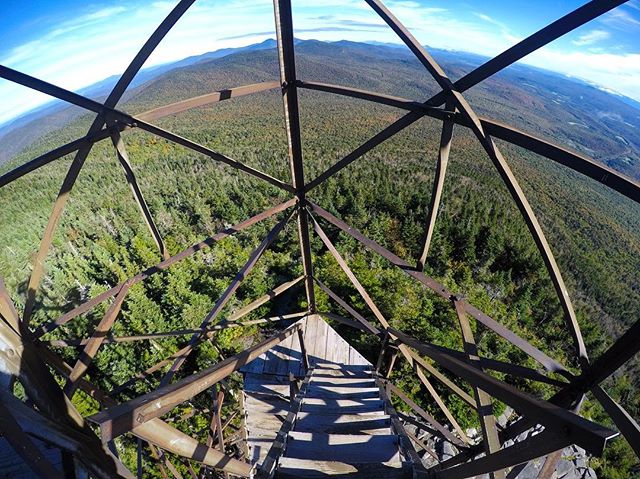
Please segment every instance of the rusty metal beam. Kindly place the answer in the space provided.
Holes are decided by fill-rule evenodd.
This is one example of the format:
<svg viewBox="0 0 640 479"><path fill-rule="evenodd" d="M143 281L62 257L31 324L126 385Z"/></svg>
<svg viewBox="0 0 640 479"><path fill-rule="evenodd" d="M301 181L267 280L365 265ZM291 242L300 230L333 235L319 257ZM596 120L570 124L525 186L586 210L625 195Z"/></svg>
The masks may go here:
<svg viewBox="0 0 640 479"><path fill-rule="evenodd" d="M359 313L354 309L335 293L331 290L324 284L318 278L314 277L315 282L318 284L319 288L356 319L360 322L365 329L373 335L380 336L382 333Z"/></svg>
<svg viewBox="0 0 640 479"><path fill-rule="evenodd" d="M263 254L275 240L291 218L290 216L276 224L266 237L251 254L246 262L238 272L229 285L200 325L200 331L194 333L180 356L175 359L173 363L160 382L161 387L170 383L174 375L186 360L199 342L201 337L207 332L207 328L211 322L218 316L256 264Z"/></svg>
<svg viewBox="0 0 640 479"><path fill-rule="evenodd" d="M376 384L379 390L379 394L384 404L384 410L390 417L392 430L398 438L398 442L402 453L411 462L412 476L415 478L427 478L427 472L422 462L421 458L418 454L413 445L403 423L399 419L397 412L393 406L391 401L390 394L384 386L385 384L383 379L374 376ZM387 381L386 384L390 385L391 383Z"/></svg>
<svg viewBox="0 0 640 479"><path fill-rule="evenodd" d="M531 437L522 442L518 442L511 446L465 464L450 468L441 470L442 465L437 465L432 469L438 478L447 479L460 479L477 476L525 462L565 447L572 443L566 436L545 430L541 433Z"/></svg>
<svg viewBox="0 0 640 479"><path fill-rule="evenodd" d="M535 214L519 184L502 154L493 140L483 129L479 119L469 104L455 88L446 74L425 49L401 23L384 5L380 0L365 0L396 33L429 72L442 89L450 93L452 100L463 116L471 125L472 130L489 157L498 171L522 215L541 254L563 309L567 327L573 338L580 364L583 369L589 364L588 356L578 322L564 281L553 254Z"/></svg>
<svg viewBox="0 0 640 479"><path fill-rule="evenodd" d="M90 419L101 427L103 441L108 441L135 428L139 428L147 422L162 415L181 403L193 397L233 373L297 331L303 325L299 321L282 332L275 335L265 341L198 373L189 376L175 383L162 386L151 392L93 415Z"/></svg>
<svg viewBox="0 0 640 479"><path fill-rule="evenodd" d="M107 129L102 129L95 133L87 135L45 153L24 164L19 166L0 176L0 187L3 187L27 174L40 168L71 153L75 152L86 145L95 143L110 137L111 130ZM123 124L119 124L118 129L123 129L130 128Z"/></svg>
<svg viewBox="0 0 640 479"><path fill-rule="evenodd" d="M301 317L307 315L308 311L293 313L243 322L224 322L208 327L206 335L209 340L212 336L210 333L226 329L239 328L254 325L268 323L273 323ZM133 342L137 341L159 339L198 333L201 329L188 329L166 332L152 333L144 335L126 336L106 336L102 341L103 344L109 344L125 342ZM75 347L87 345L93 338L85 338L83 339L66 339L46 341L45 344L54 347Z"/></svg>
<svg viewBox="0 0 640 479"><path fill-rule="evenodd" d="M385 330L389 330L389 324L359 281L331 242L315 219L311 216L314 229L325 245L329 250L352 283ZM465 443L469 441L464 432L430 383L425 376L418 372L419 377L444 414ZM407 347L401 344L398 348L407 361L414 367L414 360Z"/></svg>
<svg viewBox="0 0 640 479"><path fill-rule="evenodd" d="M452 381L445 376L419 356L407 348L403 348L401 352L410 363L415 361L432 375L456 394L464 401L472 407L476 408L475 400L471 397ZM314 278L320 288L324 291L342 307L365 326L368 331L380 337L384 334L374 327L362 316L337 295L316 278ZM370 328L374 328L372 331Z"/></svg>
<svg viewBox="0 0 640 479"><path fill-rule="evenodd" d="M389 323L364 288L335 247L329 239L316 220L311 216L313 227L316 233L320 238L351 282L381 325L385 329L389 329Z"/></svg>
<svg viewBox="0 0 640 479"><path fill-rule="evenodd" d="M138 114L136 118L146 122L162 119L167 116L229 99L252 94L281 87L278 82L263 82L255 84L241 86L214 92L167 105ZM0 188L19 178L48 164L68 154L75 152L87 144L92 144L108 138L114 130L119 132L127 130L132 127L124 123L117 123L107 129L103 129L95 133L87 135L48 152L0 176Z"/></svg>
<svg viewBox="0 0 640 479"><path fill-rule="evenodd" d="M419 120L424 115L414 112L410 112L392 123L383 130L367 141L343 158L337 162L311 181L306 186L306 192L308 192L322 183L359 158L397 133Z"/></svg>
<svg viewBox="0 0 640 479"><path fill-rule="evenodd" d="M197 143L123 112L80 95L17 71L0 65L0 77L12 81L71 103L99 114L105 115L108 122L116 127L116 131L127 127L136 127L207 156L214 160L225 164L263 180L279 188L289 192L295 192L292 186L251 167ZM94 143L88 143L78 150L77 157L86 156ZM73 173L79 172L75 159L69 171ZM87 136L91 136L101 130L103 124L95 131L90 131ZM68 182L75 181L77 173L74 178L68 177Z"/></svg>
<svg viewBox="0 0 640 479"><path fill-rule="evenodd" d="M299 115L299 108L296 81L295 56L292 17L290 0L273 0L277 43L283 101L284 117L288 143L289 160L293 185L300 209L305 207L305 185ZM298 232L302 261L305 277L305 284L309 311L313 313L316 309L315 296L313 280L313 267L309 236L309 228L306 214L302 211L298 216Z"/></svg>
<svg viewBox="0 0 640 479"><path fill-rule="evenodd" d="M136 428L132 433L143 440L182 457L191 459L211 467L227 471L243 477L249 477L250 468L247 464L231 458L214 449L209 448L157 418L154 418ZM110 408L118 406L115 400L84 378L79 378L77 387L100 403L103 407ZM39 347L37 352L55 369L66 378L68 378L72 368L58 356L47 348Z"/></svg>
<svg viewBox="0 0 640 479"><path fill-rule="evenodd" d="M417 270L407 262L367 237L357 230L314 203L308 202L309 208L324 219L361 243L370 250L380 255L441 297L449 301L455 295L447 287L421 272ZM541 364L549 371L568 374L566 368L561 364L547 355L513 332L465 301L465 311L478 321L526 353Z"/></svg>
<svg viewBox="0 0 640 479"><path fill-rule="evenodd" d="M529 54L552 42L558 38L600 16L618 6L623 4L628 0L593 0L546 26L462 77L453 84L454 88L461 93L478 84L500 71L520 60ZM426 102L431 105L436 105L444 103L446 96L446 92L442 91Z"/></svg>
<svg viewBox="0 0 640 479"><path fill-rule="evenodd" d="M428 356L444 368L475 386L485 391L493 397L507 404L520 413L560 435L565 435L570 442L577 444L595 455L601 454L608 440L617 434L601 425L589 421L548 401L541 400L525 393L510 385L490 376L465 362L441 352L417 341L402 332L392 329L389 331L408 346L415 349Z"/></svg>
<svg viewBox="0 0 640 479"><path fill-rule="evenodd" d="M615 371L640 351L640 320L637 320L625 333L616 340L616 342L594 361L587 371L578 379L577 383L581 385L593 385L598 384L608 377Z"/></svg>
<svg viewBox="0 0 640 479"><path fill-rule="evenodd" d="M527 379L561 387L567 387L571 383L550 378L533 369L515 364L479 356L479 360L481 368L500 372L508 375L523 379ZM465 353L428 342L423 342L445 353L464 360L466 357Z"/></svg>
<svg viewBox="0 0 640 479"><path fill-rule="evenodd" d="M484 442L485 454L488 456L500 450L501 446L498 434L491 398L485 391L477 387L474 387L474 392ZM464 305L460 303L459 298L454 298L453 302L459 322L462 335L463 347L469 363L482 371L479 355L473 332L469 323ZM490 473L490 477L498 479L502 479L506 476L504 470L495 470Z"/></svg>
<svg viewBox="0 0 640 479"><path fill-rule="evenodd" d="M459 438L454 435L434 418L412 400L401 390L388 380L381 378L386 387L394 394L406 404L418 415L428 423L436 431L439 436L460 448L465 448L465 443Z"/></svg>
<svg viewBox="0 0 640 479"><path fill-rule="evenodd" d="M454 123L450 120L445 120L443 124L433 184L427 219L427 225L425 233L422 252L417 263L417 269L422 272L424 269L434 231L443 189L452 141ZM451 101L444 107L450 111L453 106Z"/></svg>
<svg viewBox="0 0 640 479"><path fill-rule="evenodd" d="M159 250L161 257L165 260L169 258L169 253L165 245L161 235L155 223L138 183L127 153L125 145L121 135L119 131L115 130L111 135L112 142L116 150L118 160L125 172L125 176L130 187L137 205L141 212L146 225L149 230L154 241Z"/></svg>
<svg viewBox="0 0 640 479"><path fill-rule="evenodd" d="M278 286L259 298L231 313L226 321L231 322L236 321L240 319L264 304L272 300L276 297L285 292L306 278L302 275L292 280L284 283Z"/></svg>
<svg viewBox="0 0 640 479"><path fill-rule="evenodd" d="M44 263L53 239L53 235L75 182L93 145L89 143L79 149L67 173L55 202L40 244L28 285L26 302L22 320L28 327L35 301L35 296L44 272ZM100 131L105 123L104 108L114 108L142 66L168 32L195 0L181 0L172 10L156 29L136 55L110 93L105 102L96 113L98 114L89 129L88 136ZM51 85L46 87L44 93L61 98L57 94L69 95L60 89ZM21 80L27 80L27 84L18 82L31 88L39 81L32 81L23 74L18 74ZM7 73L15 78L10 81L16 81L14 72L0 65L0 77Z"/></svg>
<svg viewBox="0 0 640 479"><path fill-rule="evenodd" d="M640 185L637 181L614 170L582 154L505 124L485 117L479 117L480 122L485 131L490 135L552 160L584 175L606 186L636 202L640 203ZM357 98L388 105L445 121L452 121L460 126L470 127L470 123L459 113L455 113L437 108L427 107L424 103L344 86L307 81L298 81L299 88L303 88Z"/></svg>
<svg viewBox="0 0 640 479"><path fill-rule="evenodd" d="M86 448L84 456L79 458L87 469L98 478L111 479L122 475L126 477L131 477L125 467L105 449L101 446L94 433L75 407L63 393L58 384L42 360L42 357L29 339L25 339L20 332L15 330L4 319L0 317L0 374L17 378L23 386L27 396L45 418L57 422L60 426L76 431L86 437L84 444Z"/></svg>
<svg viewBox="0 0 640 479"><path fill-rule="evenodd" d="M591 391L607 413L634 451L637 457L640 457L640 426L636 420L619 404L612 398L599 386L595 386Z"/></svg>
<svg viewBox="0 0 640 479"><path fill-rule="evenodd" d="M100 322L96 327L92 336L85 346L71 372L64 388L65 395L71 399L77 387L77 380L85 374L98 351L106 335L110 330L120 312L123 303L129 291L131 283L127 281L123 286L120 291Z"/></svg>
<svg viewBox="0 0 640 479"><path fill-rule="evenodd" d="M153 109L140 114L136 115L137 118L147 122L152 121L200 107L206 106L226 100L256 93L280 88L280 83L276 81L271 81L252 84L221 90L180 101Z"/></svg>
<svg viewBox="0 0 640 479"><path fill-rule="evenodd" d="M194 333L180 356L175 359L173 363L160 382L160 387L164 386L170 383L172 378L188 357L192 351L200 341L200 339L206 332L208 325L217 317L247 276L252 270L263 254L275 240L280 233L291 218L291 216L277 223L255 250L251 254L249 258L217 301L214 306L201 323L199 332Z"/></svg>
<svg viewBox="0 0 640 479"><path fill-rule="evenodd" d="M297 202L294 198L266 210L250 218L228 228L189 247L177 254L139 273L135 276L117 285L64 314L55 320L42 325L33 333L34 337L38 338L90 310L102 302L116 295L120 290L126 281L131 281L131 286L150 277L155 274L165 270L174 264L200 251L210 247L217 242L288 209Z"/></svg>
<svg viewBox="0 0 640 479"><path fill-rule="evenodd" d="M363 332L370 333L360 322L350 319L344 317L334 313L328 312L318 312L317 314L326 318L332 320Z"/></svg>

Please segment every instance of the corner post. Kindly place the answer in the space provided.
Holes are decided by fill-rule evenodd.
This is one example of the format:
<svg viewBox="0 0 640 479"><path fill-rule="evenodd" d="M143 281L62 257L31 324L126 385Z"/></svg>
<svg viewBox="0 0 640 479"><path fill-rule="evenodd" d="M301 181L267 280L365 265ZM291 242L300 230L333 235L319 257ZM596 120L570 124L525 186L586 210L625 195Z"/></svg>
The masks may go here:
<svg viewBox="0 0 640 479"><path fill-rule="evenodd" d="M306 205L303 163L296 78L294 44L291 5L290 0L274 0L275 22L283 100L285 123L288 141L289 159L293 183L298 201L299 214L298 219L298 233L305 279L305 285L309 311L315 314L316 308L313 278L313 272Z"/></svg>

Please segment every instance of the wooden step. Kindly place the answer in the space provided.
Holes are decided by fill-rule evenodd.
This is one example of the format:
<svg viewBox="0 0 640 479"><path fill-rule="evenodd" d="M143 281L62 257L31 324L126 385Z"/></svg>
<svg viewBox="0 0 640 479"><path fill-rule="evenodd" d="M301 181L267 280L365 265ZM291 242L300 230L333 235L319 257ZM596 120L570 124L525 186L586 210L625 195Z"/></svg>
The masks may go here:
<svg viewBox="0 0 640 479"><path fill-rule="evenodd" d="M365 370L355 370L351 371L335 369L321 369L315 368L313 371L312 376L316 378L333 377L363 378L372 378L372 372Z"/></svg>
<svg viewBox="0 0 640 479"><path fill-rule="evenodd" d="M258 395L261 394L269 396L280 396L288 398L290 393L290 385L288 384L285 385L281 384L245 384L244 389L245 393L250 393Z"/></svg>
<svg viewBox="0 0 640 479"><path fill-rule="evenodd" d="M379 398L379 389L374 387L369 388L367 387L358 388L334 386L320 386L311 382L307 390L306 397L325 398L357 399L374 398Z"/></svg>
<svg viewBox="0 0 640 479"><path fill-rule="evenodd" d="M279 479L316 479L328 477L335 479L396 479L411 478L411 474L409 468L405 465L401 463L351 463L332 461L325 461L307 460L284 457L280 459L277 471L275 477Z"/></svg>
<svg viewBox="0 0 640 479"><path fill-rule="evenodd" d="M336 363L317 362L315 366L316 369L332 369L346 371L367 371L371 372L373 368L369 365L356 365Z"/></svg>
<svg viewBox="0 0 640 479"><path fill-rule="evenodd" d="M301 432L314 432L340 434L361 434L378 435L390 434L390 417L380 412L357 414L322 414L302 412L298 414L294 430Z"/></svg>
<svg viewBox="0 0 640 479"><path fill-rule="evenodd" d="M314 377L312 376L309 385L313 386L332 387L337 386L347 388L347 387L360 388L371 388L375 387L375 380L372 378L363 378L341 377Z"/></svg>
<svg viewBox="0 0 640 479"><path fill-rule="evenodd" d="M246 409L258 410L264 412L268 412L272 414L284 414L288 413L290 406L289 401L282 398L260 394L253 395L249 393L245 393L245 405Z"/></svg>
<svg viewBox="0 0 640 479"><path fill-rule="evenodd" d="M376 411L384 411L384 404L382 400L378 399L362 399L358 400L350 399L336 399L306 398L302 401L301 411L306 412L332 414L348 414L369 412Z"/></svg>
<svg viewBox="0 0 640 479"><path fill-rule="evenodd" d="M400 463L400 457L397 444L398 438L394 435L362 435L332 434L309 432L301 432L291 431L288 438L284 456L294 458L321 461L354 462L361 463L379 463L383 462Z"/></svg>

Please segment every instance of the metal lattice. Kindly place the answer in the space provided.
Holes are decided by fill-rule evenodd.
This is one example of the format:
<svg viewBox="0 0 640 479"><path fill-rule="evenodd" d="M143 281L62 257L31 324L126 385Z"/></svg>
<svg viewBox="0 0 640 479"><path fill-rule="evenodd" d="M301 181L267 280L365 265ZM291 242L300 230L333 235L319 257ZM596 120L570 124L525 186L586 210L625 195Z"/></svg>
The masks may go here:
<svg viewBox="0 0 640 479"><path fill-rule="evenodd" d="M239 368L300 329L296 324L238 355L176 381L171 380L194 349L219 329L316 314L314 288L321 289L354 317L339 320L381 338L381 358L390 345L413 366L420 379L451 424L451 430L423 415L446 440L458 445L463 452L427 471L415 462L414 473L446 478L463 478L491 472L494 477L506 477L507 468L547 455L541 477L550 478L565 445L576 444L598 456L616 432L578 416L583 395L590 390L636 452L640 456L640 428L634 419L599 386L640 349L640 321L635 323L602 356L590 361L565 283L539 222L494 138L514 144L579 172L639 203L640 184L590 159L515 128L478 116L462 93L534 51L626 2L615 0L594 0L538 31L453 83L416 39L379 0L365 0L411 50L442 90L427 101L414 101L351 88L297 79L290 0L273 0L281 79L212 93L133 116L117 109L118 102L146 60L195 0L182 0L158 27L123 74L103 104L1 65L0 77L96 113L87 135L46 153L0 177L0 188L68 154L76 154L54 204L30 277L24 313L19 314L0 280L0 370L22 382L30 403L24 403L2 389L0 432L40 477L63 477L40 453L31 438L41 437L58 447L97 478L134 477L110 451L108 445L121 434L133 434L141 444L147 442L158 463L163 465L164 451L233 475L247 477L255 473L249 464L207 444L201 444L161 419L162 415L201 392L210 389ZM519 209L538 248L555 287L581 370L577 375L424 273L445 178L454 124L470 130L490 158ZM164 260L36 329L29 326L52 238L79 173L94 144L111 139L133 195ZM101 346L115 339L107 336L132 286L219 241L276 215L284 216L263 240L211 310L181 350L106 394L83 377ZM411 265L308 199L307 193L386 140L425 116L442 121L442 132L423 248L416 265ZM121 132L136 127L225 164L285 191L291 199L193 245L170 257L131 168ZM292 179L291 185L151 123L168 115L231 98L278 89L282 91ZM332 225L405 272L420 284L451 303L458 316L465 347L457 351L418 341L391 327L321 227L318 218ZM402 109L407 113L311 181L305 181L298 106L298 89L308 89L370 101ZM290 221L296 220L304 275L279 287L236 312L224 326L212 323L265 252ZM314 276L310 244L310 225L340 266L380 324L373 325ZM43 335L57 329L113 297L113 301L90 338L57 342L84 348L76 364L68 364L41 341ZM473 319L535 359L552 377L526 367L480 357L468 319ZM244 323L237 321L262 304L303 281L305 286L309 311ZM484 440L472 445L430 382L436 380L478 412ZM548 399L536 398L485 373L487 369L555 386L557 392ZM120 404L113 397L154 372L170 364L158 389ZM70 401L78 388L99 402L103 410L88 419L81 417ZM500 430L491 409L492 397L510 405L520 417ZM432 366L431 361L473 386L472 397ZM502 445L538 423L545 431L508 448ZM137 341L186 333L182 331L117 338L122 341ZM218 393L213 413L222 445L222 427L219 408L224 396ZM67 379L61 391L47 365ZM389 391L410 402L403 392L388 382ZM102 438L96 437L88 422L99 425Z"/></svg>

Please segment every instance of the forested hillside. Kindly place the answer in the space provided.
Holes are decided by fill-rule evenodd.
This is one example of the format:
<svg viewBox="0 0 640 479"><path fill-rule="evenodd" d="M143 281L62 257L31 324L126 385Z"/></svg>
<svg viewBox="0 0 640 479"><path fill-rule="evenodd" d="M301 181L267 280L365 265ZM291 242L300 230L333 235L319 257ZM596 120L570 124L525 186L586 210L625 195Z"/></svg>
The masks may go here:
<svg viewBox="0 0 640 479"><path fill-rule="evenodd" d="M573 367L570 335L564 326L561 308L534 242L493 165L469 132L456 126L444 196L426 271L553 357ZM594 358L640 315L640 206L572 171L521 149L500 143L549 239L574 301L590 355ZM33 322L37 325L51 319L161 260L139 213L110 143L95 146L73 191L50 252ZM573 147L629 175L640 177L640 111L597 89L530 68L516 66L465 95L478 112ZM422 119L309 193L312 200L413 264L420 253L441 126L436 120ZM286 198L283 191L166 141L133 129L122 134L135 172L171 255ZM197 327L249 255L276 221L272 219L222 241L131 289L113 334L135 334ZM280 93L273 91L201 108L158 121L159 125L281 179L290 181ZM332 44L310 41L297 44L298 78L359 87L408 98L425 99L438 91L420 64L401 49L343 42ZM462 347L456 320L449 306L379 258L320 220L324 228L390 323L415 337L458 349ZM68 156L0 189L0 270L17 305L23 305L29 274L52 204L72 158ZM306 179L312 179L404 113L395 109L310 91L299 92ZM276 50L243 52L171 70L132 91L122 109L134 114L162 105L224 88L279 78ZM185 339L169 338L140 343L104 345L88 375L107 391L137 372L177 351ZM293 222L259 262L221 317L302 272ZM368 318L371 314L317 237L313 241L315 274ZM226 330L201 348L190 367L206 365L243 348L262 333L256 328ZM86 133L92 117L85 114L60 131L51 132L0 168L2 172ZM624 440L617 440L603 459L592 461L601 477L628 477L636 460ZM637 418L640 414L637 362L609 384L609 391ZM483 355L537 367L520 352L480 327L476 332ZM89 336L106 309L106 304L45 338L80 338ZM306 308L302 286L251 313L253 318ZM404 364L393 378L435 417L440 415ZM472 68L477 58L442 53L438 57L454 79ZM373 359L380 345L369 338L335 326ZM472 427L475 419L463 403L443 392L455 414ZM319 309L346 314L319 291ZM582 412L595 420L606 421L600 409L588 402ZM520 385L547 396L552 390L535 382ZM75 397L85 412L97 406L80 393ZM193 418L178 424L195 432L204 427ZM78 351L68 348L61 350L69 360L75 360ZM157 378L137 386L138 393L154 386ZM125 460L134 458L123 444Z"/></svg>

